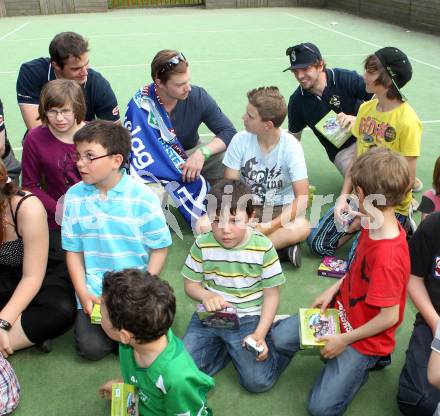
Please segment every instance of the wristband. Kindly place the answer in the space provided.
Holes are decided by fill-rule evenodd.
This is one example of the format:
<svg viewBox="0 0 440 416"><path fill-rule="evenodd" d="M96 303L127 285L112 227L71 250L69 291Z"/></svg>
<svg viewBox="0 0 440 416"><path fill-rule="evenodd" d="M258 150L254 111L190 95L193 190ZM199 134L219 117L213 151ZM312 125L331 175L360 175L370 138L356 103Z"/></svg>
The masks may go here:
<svg viewBox="0 0 440 416"><path fill-rule="evenodd" d="M440 320L437 326L435 335L431 345L432 350L436 351L436 352L440 353Z"/></svg>
<svg viewBox="0 0 440 416"><path fill-rule="evenodd" d="M1 319L0 320L0 329L4 329L4 330L8 331L10 330L12 326L8 321Z"/></svg>
<svg viewBox="0 0 440 416"><path fill-rule="evenodd" d="M199 149L204 157L205 161L206 161L212 156L212 152L211 151L208 147L204 146L203 146L199 148Z"/></svg>

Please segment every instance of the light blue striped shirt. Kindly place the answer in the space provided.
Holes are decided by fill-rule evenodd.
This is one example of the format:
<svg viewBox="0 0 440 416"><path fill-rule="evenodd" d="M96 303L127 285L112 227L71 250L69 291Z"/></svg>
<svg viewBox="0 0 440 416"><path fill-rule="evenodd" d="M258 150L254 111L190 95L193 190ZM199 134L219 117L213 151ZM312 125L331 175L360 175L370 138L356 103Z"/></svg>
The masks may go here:
<svg viewBox="0 0 440 416"><path fill-rule="evenodd" d="M80 182L70 188L65 195L62 226L62 244L64 251L83 252L86 274L86 286L91 294L100 296L102 289L102 281L104 273L108 271L116 271L128 268L146 268L149 260L149 251L170 246L172 242L171 236L158 198L146 185L136 181L125 173L115 187L107 192L107 199L101 199L99 191L94 185L90 185Z"/></svg>

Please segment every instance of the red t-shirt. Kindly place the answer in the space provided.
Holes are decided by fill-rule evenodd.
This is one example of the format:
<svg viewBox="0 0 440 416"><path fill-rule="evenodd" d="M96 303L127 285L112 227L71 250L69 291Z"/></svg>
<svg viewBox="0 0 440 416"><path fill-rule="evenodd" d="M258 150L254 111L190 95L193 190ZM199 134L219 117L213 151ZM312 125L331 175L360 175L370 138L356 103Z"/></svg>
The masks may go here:
<svg viewBox="0 0 440 416"><path fill-rule="evenodd" d="M368 229L362 229L358 245L350 269L341 285L340 289L335 298L334 305L339 311L341 327L342 332L348 332L361 326L375 317L383 307L389 307L399 304L399 320L395 325L374 336L360 340L351 345L361 354L370 355L386 356L393 351L395 344L394 334L396 329L402 322L406 300L407 285L410 272L410 259L405 233L399 223L400 234L394 239L373 240L369 237Z"/></svg>

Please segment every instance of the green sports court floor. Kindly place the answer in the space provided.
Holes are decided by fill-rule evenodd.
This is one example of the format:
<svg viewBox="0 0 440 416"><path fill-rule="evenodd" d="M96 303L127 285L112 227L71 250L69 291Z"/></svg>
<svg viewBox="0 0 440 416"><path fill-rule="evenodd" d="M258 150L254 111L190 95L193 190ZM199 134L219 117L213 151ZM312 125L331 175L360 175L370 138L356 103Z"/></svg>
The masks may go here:
<svg viewBox="0 0 440 416"><path fill-rule="evenodd" d="M289 64L284 52L287 46L306 41L317 43L329 65L361 70L364 57L382 46L397 45L410 56L415 76L404 92L424 123L422 154L418 162L418 176L429 186L434 162L440 151L440 100L438 92L440 81L440 43L438 37L408 31L403 28L334 11L300 8L209 10L193 8L167 8L112 11L104 14L92 14L5 18L0 19L0 53L2 57L0 72L0 96L3 101L8 134L19 154L24 127L15 98L15 83L20 63L48 54L48 44L56 33L69 30L79 32L90 40L90 65L101 72L110 82L117 95L122 112L132 93L149 79L149 64L156 51L167 47L182 50L190 62L193 83L205 87L215 98L238 130L242 129L241 117L246 103L246 92L253 87L277 84L287 98L296 86L294 78L283 70ZM33 349L17 352L11 358L22 385L22 400L16 416L92 416L109 414L109 404L98 398L97 391L100 384L119 374L116 356L110 356L98 363L84 361L75 355L72 331L54 341L54 351L44 356ZM209 395L209 402L216 415L305 415L308 392L322 365L318 355L310 351L298 353L273 389L266 394L250 395L240 387L234 370L231 365L215 377L217 386ZM393 364L384 371L372 373L369 380L348 409L347 415L399 415L395 400L398 378L412 326L414 308L408 303L405 323L398 329L396 350L393 356ZM309 305L315 296L332 283L331 279L320 278L315 274L319 261L304 248L303 268L296 270L284 263L287 283L282 290L280 313L293 313L300 307ZM178 309L173 329L181 337L195 305L184 295L180 269L194 238L186 229L183 241L175 235L167 265L162 276L171 282L177 295ZM338 193L342 179L328 161L323 148L308 130L303 139L310 179L320 194ZM200 133L208 133L202 126Z"/></svg>

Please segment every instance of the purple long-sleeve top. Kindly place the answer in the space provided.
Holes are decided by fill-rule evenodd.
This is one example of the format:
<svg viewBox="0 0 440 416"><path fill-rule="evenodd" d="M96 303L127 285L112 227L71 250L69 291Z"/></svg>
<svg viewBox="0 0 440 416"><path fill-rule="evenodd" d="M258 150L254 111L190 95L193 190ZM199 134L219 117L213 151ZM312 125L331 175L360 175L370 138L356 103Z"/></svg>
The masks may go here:
<svg viewBox="0 0 440 416"><path fill-rule="evenodd" d="M76 153L76 149L74 144L65 143L56 138L46 126L39 126L32 129L27 133L24 144L22 158L22 187L37 195L42 202L48 214L49 230L60 229L60 225L56 224L55 217L57 202L66 192L72 185L80 181L80 176L72 155Z"/></svg>

